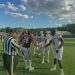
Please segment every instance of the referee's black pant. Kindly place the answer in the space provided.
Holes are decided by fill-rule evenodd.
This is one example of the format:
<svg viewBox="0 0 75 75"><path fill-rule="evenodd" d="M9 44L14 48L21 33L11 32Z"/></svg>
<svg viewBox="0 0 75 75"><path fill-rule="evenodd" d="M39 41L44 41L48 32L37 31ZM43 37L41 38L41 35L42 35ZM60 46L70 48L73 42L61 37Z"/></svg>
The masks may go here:
<svg viewBox="0 0 75 75"><path fill-rule="evenodd" d="M9 74L10 75L11 75L11 66L12 60L12 56L7 54L3 53L3 64L4 70L6 70ZM17 63L18 63L17 56L15 54L14 56L13 63L14 61L13 68L14 66L13 71L15 71Z"/></svg>

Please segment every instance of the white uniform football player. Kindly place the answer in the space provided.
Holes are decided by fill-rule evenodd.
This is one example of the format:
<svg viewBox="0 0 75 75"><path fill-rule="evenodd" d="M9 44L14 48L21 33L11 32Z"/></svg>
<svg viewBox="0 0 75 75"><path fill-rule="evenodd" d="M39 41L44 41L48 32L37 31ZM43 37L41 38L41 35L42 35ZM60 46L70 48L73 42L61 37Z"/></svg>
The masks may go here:
<svg viewBox="0 0 75 75"><path fill-rule="evenodd" d="M43 45L42 48L42 63L41 61L42 65L45 61L45 57L46 59L47 64L48 62L49 64L49 59L50 47L48 46L49 47L44 47L45 45L49 43L50 39L50 35L47 34L45 30L43 33L42 40ZM46 53L47 53L47 57L46 58Z"/></svg>
<svg viewBox="0 0 75 75"><path fill-rule="evenodd" d="M29 70L30 71L34 70L34 67L32 67L32 62L31 51L30 46L32 42L33 44L33 39L30 32L25 32L27 33L23 36L21 45L22 47L21 51L22 50L23 57L25 64L25 68Z"/></svg>
<svg viewBox="0 0 75 75"><path fill-rule="evenodd" d="M42 51L42 63L41 61L42 65L45 61L45 56L47 60L46 60L49 64L49 59L50 47L49 46L47 47L43 47L47 44L48 44L50 40L50 36L46 34L45 30L44 32L40 32L40 38L39 36L40 40L40 41L38 45L38 49L41 53ZM45 55L47 52L47 58Z"/></svg>
<svg viewBox="0 0 75 75"><path fill-rule="evenodd" d="M62 63L62 59L63 51L63 40L61 35L56 33L56 30L54 28L51 32L51 40L45 47L49 46L52 42L53 44L53 51L54 61L54 65L52 69L49 70L52 71L56 70L56 64L57 60L60 68L60 75L64 75Z"/></svg>
<svg viewBox="0 0 75 75"><path fill-rule="evenodd" d="M37 48L38 52L38 56L42 55L41 54L41 53L43 46L43 41L42 43L43 39L42 40L43 37L44 36L39 33L39 35L37 37L37 43L38 47Z"/></svg>
<svg viewBox="0 0 75 75"><path fill-rule="evenodd" d="M33 37L33 39L36 43L37 46L38 44L37 37L37 33L34 33L32 37ZM38 50L38 47L34 45L33 44L34 51L33 52L34 56L36 54L36 50Z"/></svg>

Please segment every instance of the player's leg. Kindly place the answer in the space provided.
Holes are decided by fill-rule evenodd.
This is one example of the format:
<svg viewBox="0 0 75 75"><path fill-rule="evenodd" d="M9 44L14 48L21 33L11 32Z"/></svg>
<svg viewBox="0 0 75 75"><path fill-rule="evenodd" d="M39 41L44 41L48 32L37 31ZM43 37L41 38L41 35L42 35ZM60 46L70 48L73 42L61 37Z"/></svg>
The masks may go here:
<svg viewBox="0 0 75 75"><path fill-rule="evenodd" d="M37 52L37 56L40 57L40 47L38 41L37 43L37 47L36 48Z"/></svg>
<svg viewBox="0 0 75 75"><path fill-rule="evenodd" d="M47 63L51 62L50 61L49 59L50 55L49 57L50 52L50 48L48 48L50 47L46 48L47 56Z"/></svg>
<svg viewBox="0 0 75 75"><path fill-rule="evenodd" d="M60 69L60 75L64 75L63 66L62 61L63 49L62 47L59 51L58 56L58 62Z"/></svg>
<svg viewBox="0 0 75 75"><path fill-rule="evenodd" d="M26 47L25 56L25 63L26 69L29 69L29 58L28 49Z"/></svg>
<svg viewBox="0 0 75 75"><path fill-rule="evenodd" d="M36 47L34 46L33 45L34 49L34 56L35 54Z"/></svg>
<svg viewBox="0 0 75 75"><path fill-rule="evenodd" d="M58 62L60 69L60 75L64 75L63 66L61 60L58 60Z"/></svg>
<svg viewBox="0 0 75 75"><path fill-rule="evenodd" d="M27 48L22 48L22 52L23 60L25 65L25 69L28 69L29 68L28 63L28 53Z"/></svg>
<svg viewBox="0 0 75 75"><path fill-rule="evenodd" d="M42 50L42 60L41 64L44 64L45 60L45 48L41 48Z"/></svg>
<svg viewBox="0 0 75 75"><path fill-rule="evenodd" d="M54 60L54 64L52 69L49 70L52 71L56 70L57 58L57 54L55 48L53 51Z"/></svg>
<svg viewBox="0 0 75 75"><path fill-rule="evenodd" d="M28 54L28 58L29 56L28 60L29 70L30 71L34 70L34 67L32 67L32 63L31 56L31 52L30 47L28 50L27 48Z"/></svg>
<svg viewBox="0 0 75 75"><path fill-rule="evenodd" d="M61 60L58 60L58 63L61 70L63 68Z"/></svg>
<svg viewBox="0 0 75 75"><path fill-rule="evenodd" d="M37 48L38 57L40 57L41 53L41 49L39 45Z"/></svg>
<svg viewBox="0 0 75 75"><path fill-rule="evenodd" d="M57 59L55 57L54 62L53 68L50 69L50 71L52 71L56 70L56 65Z"/></svg>

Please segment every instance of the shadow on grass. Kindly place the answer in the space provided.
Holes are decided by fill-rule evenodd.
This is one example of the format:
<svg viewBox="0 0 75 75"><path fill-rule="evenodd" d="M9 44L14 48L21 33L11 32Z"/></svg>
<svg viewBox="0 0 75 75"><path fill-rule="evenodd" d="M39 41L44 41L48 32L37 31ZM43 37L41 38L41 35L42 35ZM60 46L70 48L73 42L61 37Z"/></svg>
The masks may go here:
<svg viewBox="0 0 75 75"><path fill-rule="evenodd" d="M37 69L36 67L34 71L29 71L24 69L26 68L21 67L17 67L16 72L19 73L23 73L23 75L26 75L24 74L29 75L55 75L51 73L46 71L42 71L42 70L44 68L40 68ZM41 71L39 71L37 70L40 69ZM47 68L46 68L46 69L50 70Z"/></svg>

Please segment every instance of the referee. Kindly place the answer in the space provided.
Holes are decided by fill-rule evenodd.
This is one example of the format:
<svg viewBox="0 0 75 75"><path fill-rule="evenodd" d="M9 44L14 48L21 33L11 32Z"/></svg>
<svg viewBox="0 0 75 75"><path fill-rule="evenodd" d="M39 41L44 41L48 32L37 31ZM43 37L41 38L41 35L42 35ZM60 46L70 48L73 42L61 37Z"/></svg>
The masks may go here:
<svg viewBox="0 0 75 75"><path fill-rule="evenodd" d="M3 65L4 65L4 72L5 72L5 75L13 75L13 73L14 71L11 70L12 65L13 65L13 70L15 69L16 66L16 54L17 54L17 50L19 50L20 48L19 45L17 44L15 39L17 35L17 33L16 32L12 30L10 31L10 34L4 38L4 41L3 41ZM13 56L13 60L12 60L12 56ZM12 64L13 61L13 64ZM14 61L13 60L14 60Z"/></svg>

